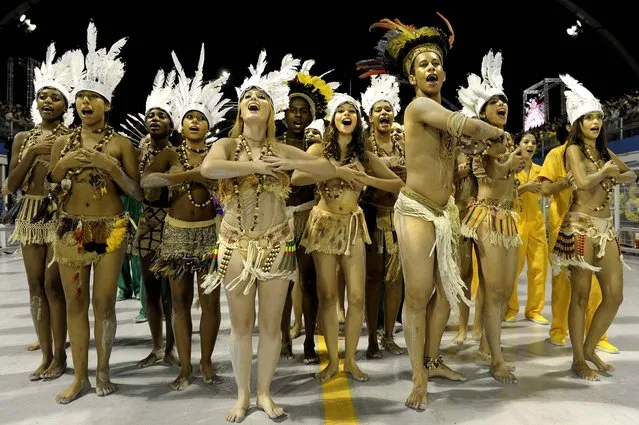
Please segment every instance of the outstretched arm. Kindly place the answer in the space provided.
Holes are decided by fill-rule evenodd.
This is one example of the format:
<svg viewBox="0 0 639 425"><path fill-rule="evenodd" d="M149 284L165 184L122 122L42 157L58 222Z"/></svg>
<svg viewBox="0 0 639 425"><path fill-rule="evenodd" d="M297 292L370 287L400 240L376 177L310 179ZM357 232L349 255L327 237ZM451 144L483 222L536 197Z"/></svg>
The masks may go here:
<svg viewBox="0 0 639 425"><path fill-rule="evenodd" d="M298 170L315 176L324 180L330 179L336 177L336 167L327 159L320 155L310 153L289 145L282 144L277 147L282 150L282 155L290 162L291 170ZM270 162L271 158L266 156L265 161ZM320 152L321 154L321 145L319 145ZM317 146L317 144L311 146Z"/></svg>
<svg viewBox="0 0 639 425"><path fill-rule="evenodd" d="M272 174L263 172L265 167L263 161L235 161L230 159L236 147L236 139L224 138L214 143L204 160L200 168L201 174L205 177L211 179L225 179L245 176L256 173L267 174Z"/></svg>

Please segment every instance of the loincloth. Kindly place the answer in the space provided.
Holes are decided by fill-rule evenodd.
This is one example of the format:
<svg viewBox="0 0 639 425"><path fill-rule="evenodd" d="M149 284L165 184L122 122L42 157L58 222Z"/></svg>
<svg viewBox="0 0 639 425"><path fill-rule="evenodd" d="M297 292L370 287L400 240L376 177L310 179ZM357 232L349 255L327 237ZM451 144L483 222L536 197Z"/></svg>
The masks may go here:
<svg viewBox="0 0 639 425"><path fill-rule="evenodd" d="M190 222L176 219L166 214L161 243L157 248L154 260L150 270L158 275L172 278L176 278L186 273L195 273L207 270L216 242L216 232L215 219L203 221Z"/></svg>
<svg viewBox="0 0 639 425"><path fill-rule="evenodd" d="M206 294L210 293L223 283L232 254L236 251L240 252L243 258L244 268L240 274L223 286L230 292L240 285L244 285L243 294L248 294L253 284L259 281L265 281L274 279L293 280L296 275L296 246L288 220L272 227L256 238L247 237L239 228L232 226L225 221L221 222L218 244L214 251L208 274L201 286ZM277 270L272 271L272 266L282 250L284 250L284 254ZM220 247L225 248L221 260L218 255Z"/></svg>
<svg viewBox="0 0 639 425"><path fill-rule="evenodd" d="M314 251L332 255L350 255L350 246L354 244L360 235L366 244L371 244L370 236L367 228L362 209L359 207L351 213L347 214L340 214L332 213L322 210L315 206L310 213L307 226L302 237L301 244L306 248L306 252L310 253Z"/></svg>
<svg viewBox="0 0 639 425"><path fill-rule="evenodd" d="M166 208L155 207L147 205L143 205L142 213L139 222L135 240L133 246L133 255L144 257L155 252L161 243L165 220L169 210Z"/></svg>
<svg viewBox="0 0 639 425"><path fill-rule="evenodd" d="M418 218L434 224L436 239L428 255L432 256L436 249L437 255L437 265L445 295L453 312L458 314L458 299L470 306L470 301L464 295L465 283L461 278L456 254L459 237L459 218L458 211L454 203L454 199L450 197L446 206L442 207L438 205L407 187L403 187L395 204L395 227L399 228L397 222L398 216L409 216Z"/></svg>
<svg viewBox="0 0 639 425"><path fill-rule="evenodd" d="M15 228L9 240L11 242L17 241L24 245L32 244L41 245L50 243L54 241L58 222L56 219L45 221L41 220L33 223L32 220L36 215L47 197L34 195L23 195L21 205L15 221Z"/></svg>
<svg viewBox="0 0 639 425"><path fill-rule="evenodd" d="M394 211L393 207L386 207L376 206L376 234L377 250L378 254L385 254L386 260L384 267L384 279L385 283L393 283L402 279L401 268L401 262L399 256L399 246L397 240L397 236L394 225Z"/></svg>
<svg viewBox="0 0 639 425"><path fill-rule="evenodd" d="M312 200L299 205L286 207L286 215L297 246L299 246L309 218L310 212L316 204L315 200Z"/></svg>
<svg viewBox="0 0 639 425"><path fill-rule="evenodd" d="M614 240L618 243L612 218L596 218L583 213L575 212L568 212L565 217L559 231L557 239L551 255L551 263L553 271L553 275L558 275L562 269L571 266L575 266L595 272L599 272L602 268L589 264L584 257L585 238L587 237L592 240L593 247L596 251L596 259L604 258L607 242ZM620 260L624 260L620 250Z"/></svg>
<svg viewBox="0 0 639 425"><path fill-rule="evenodd" d="M495 246L499 246L507 249L519 246L522 242L517 230L517 215L513 210L513 202L506 200L500 200L488 198L484 200L480 198L469 203L467 212L461 224L461 232L463 236L474 239L475 241L479 241L477 231L481 224L487 219L488 221L488 232L487 236L491 245Z"/></svg>
<svg viewBox="0 0 639 425"><path fill-rule="evenodd" d="M90 265L98 262L104 255L117 251L126 240L129 218L128 212L124 212L114 216L79 216L62 213L59 219L56 236L53 242L54 254L54 261L66 266L79 267Z"/></svg>

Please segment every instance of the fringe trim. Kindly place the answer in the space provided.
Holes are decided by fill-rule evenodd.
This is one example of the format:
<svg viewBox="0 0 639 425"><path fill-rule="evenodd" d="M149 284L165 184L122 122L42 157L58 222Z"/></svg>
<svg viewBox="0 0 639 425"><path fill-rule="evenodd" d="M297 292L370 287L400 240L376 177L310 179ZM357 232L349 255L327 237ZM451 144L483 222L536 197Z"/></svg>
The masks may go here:
<svg viewBox="0 0 639 425"><path fill-rule="evenodd" d="M9 243L18 242L24 245L28 245L32 244L37 245L43 245L52 243L55 239L56 233L56 222L52 221L44 223L42 222L32 223L21 220L16 220L14 230L9 239Z"/></svg>

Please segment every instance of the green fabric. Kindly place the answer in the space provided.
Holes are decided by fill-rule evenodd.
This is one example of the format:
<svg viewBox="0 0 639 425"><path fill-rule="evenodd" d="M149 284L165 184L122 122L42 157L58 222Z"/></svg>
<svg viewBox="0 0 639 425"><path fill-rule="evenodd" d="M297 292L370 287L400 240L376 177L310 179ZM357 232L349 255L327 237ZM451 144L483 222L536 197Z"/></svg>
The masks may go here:
<svg viewBox="0 0 639 425"><path fill-rule="evenodd" d="M140 312L145 314L144 309L145 302L144 299L144 291L142 283L141 263L139 257L131 254L132 250L133 241L135 237L135 231L130 225L127 241L127 249L118 280L118 293L125 298L136 296L141 300L142 307ZM125 212L129 213L131 219L137 226L141 212L141 203L126 195L121 197Z"/></svg>

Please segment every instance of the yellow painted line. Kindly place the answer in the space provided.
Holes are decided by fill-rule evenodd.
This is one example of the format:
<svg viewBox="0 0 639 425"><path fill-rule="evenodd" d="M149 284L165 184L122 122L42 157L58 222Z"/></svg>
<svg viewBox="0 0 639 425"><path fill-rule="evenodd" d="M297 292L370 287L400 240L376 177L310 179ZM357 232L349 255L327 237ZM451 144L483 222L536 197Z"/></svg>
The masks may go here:
<svg viewBox="0 0 639 425"><path fill-rule="evenodd" d="M343 372L343 361L340 361L340 373L332 379L322 384L323 401L326 425L354 425L358 424L352 398L349 379ZM321 359L320 366L320 370L328 365L328 360L327 349L323 335L318 335L318 353Z"/></svg>

